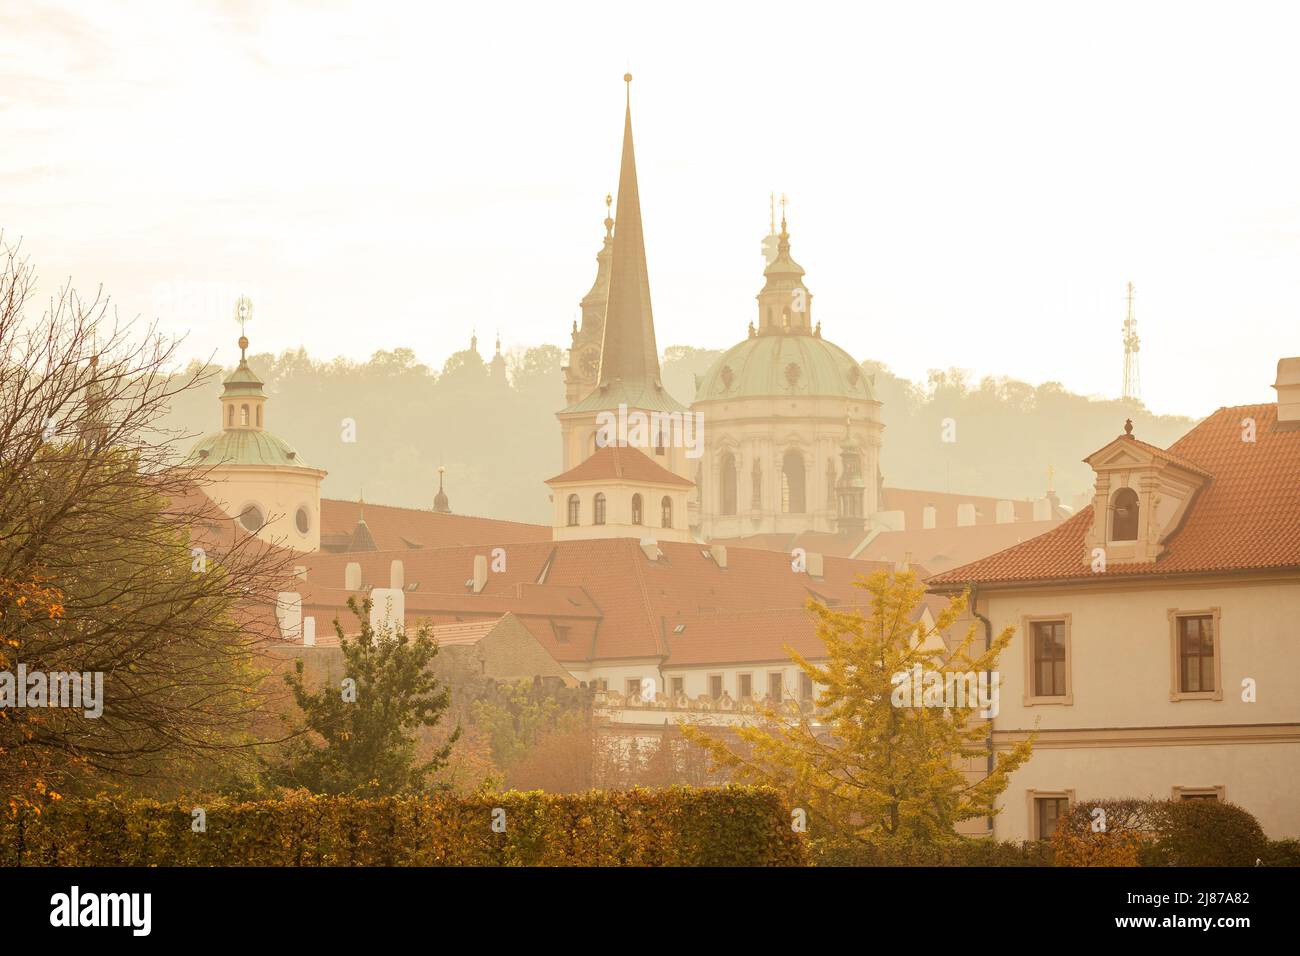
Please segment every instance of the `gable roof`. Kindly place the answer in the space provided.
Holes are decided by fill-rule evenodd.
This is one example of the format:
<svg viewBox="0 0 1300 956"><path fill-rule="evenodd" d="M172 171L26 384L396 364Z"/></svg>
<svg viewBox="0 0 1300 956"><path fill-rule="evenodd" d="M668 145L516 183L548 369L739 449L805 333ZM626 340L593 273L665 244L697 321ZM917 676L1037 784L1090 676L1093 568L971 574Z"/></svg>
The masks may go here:
<svg viewBox="0 0 1300 956"><path fill-rule="evenodd" d="M549 479L544 483L551 484L598 480L626 480L682 487L693 487L693 483L663 467L635 447L618 445L609 445L598 449L590 456L568 471Z"/></svg>
<svg viewBox="0 0 1300 956"><path fill-rule="evenodd" d="M1192 501L1182 525L1167 539L1165 553L1154 562L1108 564L1106 577L1194 574L1292 568L1300 568L1300 428L1278 423L1275 404L1220 408L1167 449L1174 462L1211 476ZM1091 506L1048 533L988 557L936 576L928 582L932 587L953 588L964 585L1077 579L1096 580L1085 562L1085 539L1094 519ZM1247 418L1255 421L1255 441L1243 441L1243 422Z"/></svg>

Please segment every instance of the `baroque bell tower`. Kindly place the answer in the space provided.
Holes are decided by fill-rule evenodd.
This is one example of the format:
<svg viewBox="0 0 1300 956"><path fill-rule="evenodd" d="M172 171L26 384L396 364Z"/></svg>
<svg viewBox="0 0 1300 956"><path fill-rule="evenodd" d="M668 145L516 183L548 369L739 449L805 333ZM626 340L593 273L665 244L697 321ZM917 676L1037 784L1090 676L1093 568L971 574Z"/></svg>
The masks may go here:
<svg viewBox="0 0 1300 956"><path fill-rule="evenodd" d="M615 222L611 217L612 195L607 194L605 198L607 212L604 222L606 232L602 248L597 255L597 273L591 288L581 301L581 325L574 321L567 365L564 369L566 393L566 406L575 404L590 394L598 383L601 351L613 253L613 233Z"/></svg>

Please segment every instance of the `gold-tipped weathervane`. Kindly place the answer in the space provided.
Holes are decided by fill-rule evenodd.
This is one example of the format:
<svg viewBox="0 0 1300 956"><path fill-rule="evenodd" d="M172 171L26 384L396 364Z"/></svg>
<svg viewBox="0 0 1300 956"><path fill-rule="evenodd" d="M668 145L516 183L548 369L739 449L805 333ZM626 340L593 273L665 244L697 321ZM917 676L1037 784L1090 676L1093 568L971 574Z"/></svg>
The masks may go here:
<svg viewBox="0 0 1300 956"><path fill-rule="evenodd" d="M234 310L236 322L239 324L241 332L239 343L241 350L241 361L243 360L248 344L246 333L246 325L252 319L253 311L253 305L251 299L245 295L241 295L236 301Z"/></svg>

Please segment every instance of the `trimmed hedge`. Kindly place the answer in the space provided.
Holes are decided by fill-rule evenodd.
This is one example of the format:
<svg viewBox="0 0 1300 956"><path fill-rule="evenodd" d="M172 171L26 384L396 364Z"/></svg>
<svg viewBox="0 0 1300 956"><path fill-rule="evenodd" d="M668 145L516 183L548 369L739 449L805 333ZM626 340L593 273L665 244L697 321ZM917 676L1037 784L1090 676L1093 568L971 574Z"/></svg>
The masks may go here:
<svg viewBox="0 0 1300 956"><path fill-rule="evenodd" d="M1047 842L1002 842L978 838L965 838L954 841L931 845L896 843L866 844L845 844L812 840L809 849L814 865L828 867L1044 867L1052 865L1052 848Z"/></svg>
<svg viewBox="0 0 1300 956"><path fill-rule="evenodd" d="M66 800L37 811L22 808L0 820L0 866L806 866L806 849L776 791L758 788L726 787L590 792L581 794L511 793L463 798L453 797L361 799L344 797L292 796L282 800L205 804L206 832L192 831L192 804L110 799ZM493 831L494 809L504 809L505 832Z"/></svg>

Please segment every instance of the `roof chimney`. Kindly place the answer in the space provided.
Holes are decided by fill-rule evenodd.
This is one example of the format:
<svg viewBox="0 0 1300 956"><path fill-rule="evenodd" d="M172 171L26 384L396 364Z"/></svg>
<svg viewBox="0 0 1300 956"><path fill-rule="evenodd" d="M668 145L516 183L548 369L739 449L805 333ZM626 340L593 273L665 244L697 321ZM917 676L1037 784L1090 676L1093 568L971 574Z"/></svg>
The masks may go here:
<svg viewBox="0 0 1300 956"><path fill-rule="evenodd" d="M995 521L999 524L1013 523L1015 520L1015 512L1014 503L1009 500L999 500L996 505L995 512Z"/></svg>
<svg viewBox="0 0 1300 956"><path fill-rule="evenodd" d="M922 525L923 529L935 529L937 522L937 509L932 505L927 505L922 510Z"/></svg>
<svg viewBox="0 0 1300 956"><path fill-rule="evenodd" d="M345 568L345 581L344 585L345 589L352 591L357 591L361 589L362 578L361 575L361 565L357 562L349 562Z"/></svg>
<svg viewBox="0 0 1300 956"><path fill-rule="evenodd" d="M404 566L402 560L393 560L390 565L390 588L398 590L403 590L405 586L404 575Z"/></svg>
<svg viewBox="0 0 1300 956"><path fill-rule="evenodd" d="M474 559L472 585L472 591L476 594L482 592L486 585L488 572L488 561L486 555L476 555Z"/></svg>
<svg viewBox="0 0 1300 956"><path fill-rule="evenodd" d="M298 641L301 637L302 619L302 601L301 594L297 592L279 592L277 596L276 609L277 622L281 637L286 640Z"/></svg>
<svg viewBox="0 0 1300 956"><path fill-rule="evenodd" d="M1300 422L1300 356L1279 359L1277 367L1277 380L1273 387L1277 390L1277 418L1279 423L1287 423Z"/></svg>
<svg viewBox="0 0 1300 956"><path fill-rule="evenodd" d="M655 538L642 538L640 541L640 546L647 559L651 561L657 561L661 554Z"/></svg>
<svg viewBox="0 0 1300 956"><path fill-rule="evenodd" d="M711 545L710 551L719 569L726 569L728 566L728 560L727 549L725 545Z"/></svg>
<svg viewBox="0 0 1300 956"><path fill-rule="evenodd" d="M957 524L961 527L976 525L976 509L973 503L965 502L958 505L957 512Z"/></svg>
<svg viewBox="0 0 1300 956"><path fill-rule="evenodd" d="M806 554L806 564L807 574L811 577L819 578L824 576L824 557L822 553L810 552Z"/></svg>

